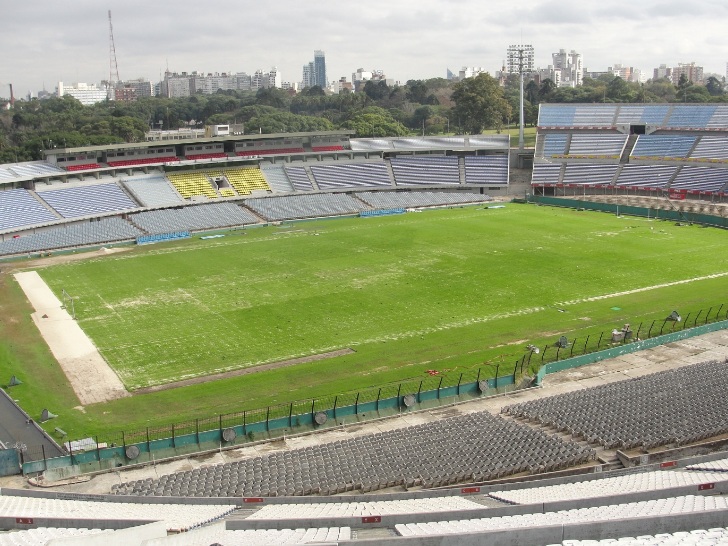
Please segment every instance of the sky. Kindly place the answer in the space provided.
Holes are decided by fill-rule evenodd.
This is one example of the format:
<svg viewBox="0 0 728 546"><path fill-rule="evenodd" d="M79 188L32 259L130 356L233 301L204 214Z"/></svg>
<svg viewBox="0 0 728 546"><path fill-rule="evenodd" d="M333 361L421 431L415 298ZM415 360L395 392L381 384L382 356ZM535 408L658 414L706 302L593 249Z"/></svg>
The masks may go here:
<svg viewBox="0 0 728 546"><path fill-rule="evenodd" d="M97 83L110 77L109 13L111 9L118 72L121 79L145 78L156 83L167 67L172 72L252 72L277 66L286 82L301 81L303 65L312 60L314 49L325 50L328 81L350 76L357 68L380 69L395 81L444 77L448 68L456 74L462 66L481 66L493 75L501 67L509 44L532 44L537 68L551 64L551 54L561 49L581 52L586 70L603 71L616 64L638 68L650 74L658 65L695 62L709 73L726 74L728 3L724 0L608 0L533 0L521 2L510 0L367 0L357 2L337 0L217 0L213 2L182 0L67 0L36 0L32 2L0 0L0 96L9 96L8 84L13 84L16 98L41 90L54 91L59 81Z"/></svg>

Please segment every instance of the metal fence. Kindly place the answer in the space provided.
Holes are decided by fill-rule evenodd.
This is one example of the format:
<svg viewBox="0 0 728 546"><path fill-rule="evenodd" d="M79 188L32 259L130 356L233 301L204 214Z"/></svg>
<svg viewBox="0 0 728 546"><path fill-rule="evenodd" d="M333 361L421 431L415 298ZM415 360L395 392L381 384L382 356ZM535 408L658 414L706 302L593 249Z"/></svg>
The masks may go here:
<svg viewBox="0 0 728 546"><path fill-rule="evenodd" d="M127 446L136 446L152 460L154 451L171 450L178 454L240 444L254 440L261 433L301 431L317 427L315 416L320 413L333 420L343 417L354 417L358 420L377 417L383 413L397 411L405 407L405 397L411 394L416 406L426 401L465 396L486 396L516 388L520 378L542 376L543 372L558 371L553 365L549 371L548 364L631 345L638 351L646 340L714 323L728 320L728 305L722 304L691 312L675 321L668 318L643 322L628 331L609 330L541 347L531 345L521 358L509 363L503 361L451 373L433 375L341 394L301 400L172 424L118 432L93 438L95 448L73 451L74 442L67 442L71 465L112 460L115 467L135 463L126 456ZM57 466L52 459L47 459L43 448L30 446L21 454L25 471L40 471ZM233 440L226 440L223 433L227 429L235 431ZM38 465L26 465L35 461L43 461ZM581 357L579 366L588 362Z"/></svg>

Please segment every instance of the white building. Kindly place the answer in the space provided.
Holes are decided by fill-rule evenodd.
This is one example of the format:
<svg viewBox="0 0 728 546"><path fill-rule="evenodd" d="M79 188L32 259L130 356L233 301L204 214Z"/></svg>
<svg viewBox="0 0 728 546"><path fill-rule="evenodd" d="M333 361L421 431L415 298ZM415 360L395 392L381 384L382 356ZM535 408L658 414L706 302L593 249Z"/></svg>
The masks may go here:
<svg viewBox="0 0 728 546"><path fill-rule="evenodd" d="M282 88L281 74L276 67L272 67L270 72L263 72L261 68L257 70L252 77L251 84L251 89L256 91L260 89L273 88Z"/></svg>
<svg viewBox="0 0 728 546"><path fill-rule="evenodd" d="M567 53L565 49L560 49L559 52L552 54L552 65L548 67L554 72L554 77L550 78L560 87L575 87L582 84L584 71L583 64L582 55L574 50Z"/></svg>
<svg viewBox="0 0 728 546"><path fill-rule="evenodd" d="M199 73L195 71L191 73L183 72L181 74L166 72L164 80L161 85L161 95L172 98L185 97L198 93L207 94L214 94L221 90L226 91L232 90L247 91L271 87L282 87L281 74L275 66L268 72L264 72L259 68L252 77L244 72L234 73Z"/></svg>
<svg viewBox="0 0 728 546"><path fill-rule="evenodd" d="M653 80L661 79L665 78L671 80L672 78L672 67L668 67L666 64L661 64L658 68L653 69Z"/></svg>
<svg viewBox="0 0 728 546"><path fill-rule="evenodd" d="M315 70L314 63L310 61L310 63L303 65L302 72L302 77L301 88L313 87L315 84Z"/></svg>
<svg viewBox="0 0 728 546"><path fill-rule="evenodd" d="M356 72L352 73L352 82L356 83L357 82L365 82L373 78L373 72L365 70L362 68L357 68Z"/></svg>
<svg viewBox="0 0 728 546"><path fill-rule="evenodd" d="M641 70L637 68L629 66L624 66L620 64L616 64L613 66L608 68L609 73L615 76L617 76L626 81L638 83L642 83L646 81L646 74Z"/></svg>
<svg viewBox="0 0 728 546"><path fill-rule="evenodd" d="M108 96L108 89L99 87L95 84L89 84L80 82L69 86L63 83L59 81L57 89L57 97L68 95L72 96L78 100L84 105L92 105L107 100Z"/></svg>
<svg viewBox="0 0 728 546"><path fill-rule="evenodd" d="M481 67L469 67L465 66L460 69L458 77L460 81L461 81L467 78L475 77L482 73L487 73L487 70Z"/></svg>
<svg viewBox="0 0 728 546"><path fill-rule="evenodd" d="M270 88L274 87L277 88L282 88L282 77L280 72L276 67L272 67L268 75L268 79L267 86Z"/></svg>
<svg viewBox="0 0 728 546"><path fill-rule="evenodd" d="M187 97L191 95L191 87L192 85L191 78L197 74L188 75L185 71L180 74L168 72L165 72L165 76L161 88L161 94L166 97L171 98Z"/></svg>
<svg viewBox="0 0 728 546"><path fill-rule="evenodd" d="M679 83L681 76L685 76L689 82L696 84L704 84L704 70L702 66L697 66L695 62L689 63L678 63L678 66L672 68L672 78L673 84L677 86Z"/></svg>
<svg viewBox="0 0 728 546"><path fill-rule="evenodd" d="M238 73L233 76L234 85L236 90L246 91L250 91L252 88L252 77L243 71L242 73Z"/></svg>

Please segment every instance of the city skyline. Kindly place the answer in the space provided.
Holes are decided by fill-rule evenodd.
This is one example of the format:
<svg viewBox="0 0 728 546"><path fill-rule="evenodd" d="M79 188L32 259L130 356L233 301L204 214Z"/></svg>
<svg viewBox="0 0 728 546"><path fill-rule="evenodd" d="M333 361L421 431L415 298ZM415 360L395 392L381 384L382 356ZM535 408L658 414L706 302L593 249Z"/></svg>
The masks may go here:
<svg viewBox="0 0 728 546"><path fill-rule="evenodd" d="M70 7L42 0L32 5L13 5L0 22L0 49L5 55L0 71L0 96L8 96L8 84L13 84L16 98L44 89L53 92L59 81L97 83L110 77L108 9L112 12L116 53L121 80L142 78L158 82L164 71L247 72L278 66L283 81L298 82L301 78L301 66L310 61L314 50L325 50L328 82L350 75L356 68L378 68L397 81L443 77L448 68L456 72L461 66L482 66L492 74L502 66L509 44L526 43L534 45L537 68L551 64L551 54L564 48L581 52L586 69L599 72L615 64L634 66L651 76L654 67L695 62L709 73L725 74L728 46L723 43L720 23L728 13L728 6L713 0L698 0L686 11L684 3L648 1L638 5L620 0L607 6L595 1L537 1L524 8L499 0L484 4L469 0L431 0L388 3L378 0L345 8L330 0L304 6L285 0L270 4L222 2L205 11L187 0L173 4L110 0L102 6L90 0L77 0Z"/></svg>

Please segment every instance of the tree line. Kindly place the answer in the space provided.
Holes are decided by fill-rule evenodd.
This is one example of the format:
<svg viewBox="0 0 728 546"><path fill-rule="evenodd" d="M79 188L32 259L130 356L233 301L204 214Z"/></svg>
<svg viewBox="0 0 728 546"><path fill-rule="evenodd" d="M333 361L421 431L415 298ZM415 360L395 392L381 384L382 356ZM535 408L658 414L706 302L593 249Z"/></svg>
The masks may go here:
<svg viewBox="0 0 728 546"><path fill-rule="evenodd" d="M199 94L182 98L148 97L125 103L111 101L85 106L70 96L16 102L14 108L0 113L0 164L41 159L45 149L144 141L144 133L152 128L165 130L216 124L243 124L245 134L323 131L342 129L355 130L358 137L382 137L465 133L478 134L485 130L499 130L518 121L519 97L519 77L511 75L502 83L486 73L457 82L440 78L407 81L404 85L389 85L384 81L368 81L360 92L328 95L319 87L306 88L296 95L277 88L263 89L256 92L222 91L212 95ZM524 89L524 119L527 125L535 125L540 103L601 103L720 102L728 100L723 84L716 77L709 77L705 85L694 85L683 76L677 86L668 80L652 80L643 84L628 82L615 76L603 76L597 79L584 78L582 86L558 88L552 80L526 82Z"/></svg>

